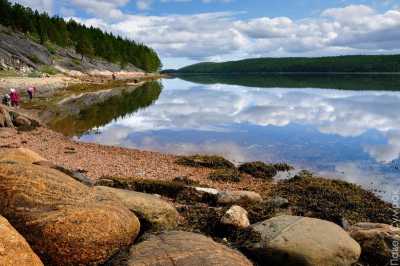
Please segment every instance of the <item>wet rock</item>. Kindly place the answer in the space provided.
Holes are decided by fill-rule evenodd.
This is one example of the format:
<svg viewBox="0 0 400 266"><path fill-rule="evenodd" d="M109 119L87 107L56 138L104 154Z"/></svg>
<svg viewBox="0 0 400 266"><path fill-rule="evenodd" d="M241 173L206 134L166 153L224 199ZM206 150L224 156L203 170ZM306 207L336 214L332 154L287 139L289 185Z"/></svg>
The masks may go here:
<svg viewBox="0 0 400 266"><path fill-rule="evenodd" d="M223 205L235 205L233 204L242 205L246 205L250 204L259 203L263 201L262 197L257 193L256 192L248 191L226 191L218 193L217 198L217 203Z"/></svg>
<svg viewBox="0 0 400 266"><path fill-rule="evenodd" d="M29 245L26 241L9 223L4 217L0 216L0 265L5 266L42 266L43 264L38 257L33 251Z"/></svg>
<svg viewBox="0 0 400 266"><path fill-rule="evenodd" d="M252 264L248 259L238 252L218 243L214 242L213 240L202 235L187 232L175 231L171 231L156 235L151 235L144 241L136 245L131 247L127 258L120 261L113 261L110 265L122 265L135 266L139 265L154 266L184 266L188 265L193 266L218 265L219 266L251 266Z"/></svg>
<svg viewBox="0 0 400 266"><path fill-rule="evenodd" d="M173 179L173 182L180 183L186 185L194 185L198 182L196 182L193 180L192 180L186 176L178 176Z"/></svg>
<svg viewBox="0 0 400 266"><path fill-rule="evenodd" d="M387 224L367 223L359 223L349 228L349 232L352 237L361 245L362 249L362 254L361 256L363 261L376 265L389 265L394 252L398 253L399 249L400 237L400 228L392 226Z"/></svg>
<svg viewBox="0 0 400 266"><path fill-rule="evenodd" d="M272 179L277 173L277 171L274 165L267 164L263 162L257 161L253 162L245 163L239 166L239 168L238 168L241 173L245 173L250 175L254 177L254 178L267 179Z"/></svg>
<svg viewBox="0 0 400 266"><path fill-rule="evenodd" d="M146 223L153 230L168 230L175 229L179 218L179 214L173 205L168 202L163 200L156 196L149 194L132 191L99 186L101 187L96 187L97 191L105 193L110 193L115 196L124 203L124 205L136 214L142 222L142 228Z"/></svg>
<svg viewBox="0 0 400 266"><path fill-rule="evenodd" d="M234 205L228 210L222 218L221 220L221 224L232 226L238 228L247 228L250 224L248 217L248 212L243 208L237 205Z"/></svg>
<svg viewBox="0 0 400 266"><path fill-rule="evenodd" d="M29 162L36 161L40 156L26 152L21 154L7 150L0 153L0 211L28 241L36 252L42 259L45 264L56 265L87 265L103 263L112 255L131 244L138 234L140 225L137 217L120 202L106 195L100 194L59 171L46 167L35 165Z"/></svg>
<svg viewBox="0 0 400 266"><path fill-rule="evenodd" d="M279 216L250 226L252 233L247 241L243 246L246 251L258 261L262 261L264 266L267 262L273 265L297 265L318 266L322 265L327 266L349 266L358 261L361 251L360 245L347 234L344 230L334 223L322 220L310 218L294 216Z"/></svg>
<svg viewBox="0 0 400 266"><path fill-rule="evenodd" d="M194 167L202 167L216 169L231 168L235 168L235 165L231 162L220 156L192 155L194 156L183 156L179 158L176 162L177 164Z"/></svg>

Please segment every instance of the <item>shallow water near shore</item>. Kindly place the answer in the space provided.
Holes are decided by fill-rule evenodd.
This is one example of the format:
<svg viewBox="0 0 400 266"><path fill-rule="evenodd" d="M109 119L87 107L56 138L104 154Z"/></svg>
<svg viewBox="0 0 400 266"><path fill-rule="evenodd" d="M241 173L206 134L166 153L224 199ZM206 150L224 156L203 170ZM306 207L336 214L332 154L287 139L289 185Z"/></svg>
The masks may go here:
<svg viewBox="0 0 400 266"><path fill-rule="evenodd" d="M80 114L68 119L79 121L79 130L67 132L81 141L179 154L207 153L220 154L237 163L256 160L271 162L287 162L300 169L305 168L327 177L337 178L360 184L369 189L375 189L384 198L390 201L392 194L400 186L400 76L394 76L288 76L262 76L239 77L197 76L162 80L161 83L151 83L134 91L82 110Z"/></svg>

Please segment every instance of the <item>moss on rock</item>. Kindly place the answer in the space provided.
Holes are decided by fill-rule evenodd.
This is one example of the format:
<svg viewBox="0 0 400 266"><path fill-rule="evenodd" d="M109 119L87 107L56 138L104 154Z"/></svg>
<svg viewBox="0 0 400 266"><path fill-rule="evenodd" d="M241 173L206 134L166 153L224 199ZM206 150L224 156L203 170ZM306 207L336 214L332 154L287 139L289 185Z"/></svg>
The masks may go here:
<svg viewBox="0 0 400 266"><path fill-rule="evenodd" d="M274 165L267 164L263 162L259 161L255 161L257 162L250 162L242 164L239 166L239 170L241 173L245 173L250 175L254 177L254 178L267 179L272 179L277 173L277 171Z"/></svg>
<svg viewBox="0 0 400 266"><path fill-rule="evenodd" d="M232 182L239 182L241 181L240 172L236 169L219 169L209 174L208 178L211 180L215 181Z"/></svg>
<svg viewBox="0 0 400 266"><path fill-rule="evenodd" d="M372 192L365 190L357 185L338 180L334 180L317 177L313 177L310 173L303 173L291 179L279 182L274 195L286 198L293 204L296 215L309 216L331 221L336 223L343 218L347 219L350 223L365 222L390 223L393 216L393 209L391 204L385 202L379 198Z"/></svg>
<svg viewBox="0 0 400 266"><path fill-rule="evenodd" d="M195 167L202 167L216 169L231 168L235 168L234 164L228 160L220 156L212 155L211 156L205 155L195 155L191 156L183 156L176 160L176 163L181 165Z"/></svg>

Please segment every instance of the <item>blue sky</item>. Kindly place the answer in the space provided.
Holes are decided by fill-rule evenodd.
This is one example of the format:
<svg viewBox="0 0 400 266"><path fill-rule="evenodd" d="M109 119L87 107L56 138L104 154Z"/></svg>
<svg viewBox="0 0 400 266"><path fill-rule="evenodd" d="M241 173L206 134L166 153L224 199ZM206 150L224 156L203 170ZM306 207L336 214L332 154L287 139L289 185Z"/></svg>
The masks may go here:
<svg viewBox="0 0 400 266"><path fill-rule="evenodd" d="M92 25L147 44L154 48L159 53L166 68L177 67L196 62L207 61L233 60L251 57L312 56L354 54L383 54L400 53L400 0L239 0L14 0L14 1L67 18L73 18L88 25Z"/></svg>

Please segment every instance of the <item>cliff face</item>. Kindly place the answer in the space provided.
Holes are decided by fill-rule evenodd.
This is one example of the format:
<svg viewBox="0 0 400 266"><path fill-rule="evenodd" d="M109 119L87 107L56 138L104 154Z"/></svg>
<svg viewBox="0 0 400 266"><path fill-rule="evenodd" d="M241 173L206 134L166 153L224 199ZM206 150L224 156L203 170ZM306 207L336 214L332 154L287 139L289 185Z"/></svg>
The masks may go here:
<svg viewBox="0 0 400 266"><path fill-rule="evenodd" d="M51 48L39 44L33 41L21 33L15 32L5 27L0 25L0 70L13 70L24 73L28 73L41 70L45 67L51 66L53 70L76 76L87 74L96 75L108 75L112 72L143 72L142 70L130 64L121 69L120 65L108 62L102 59L82 57L81 55L76 53L74 49L57 47L52 45Z"/></svg>

